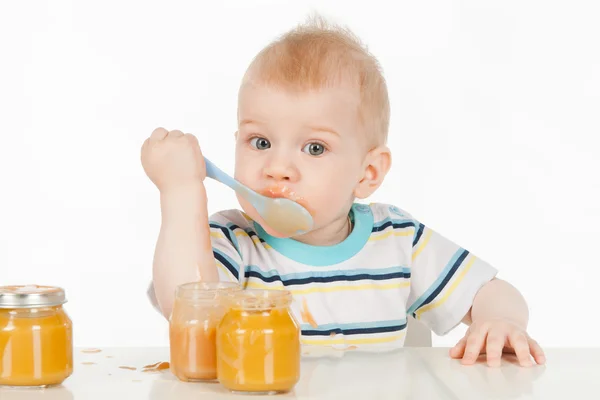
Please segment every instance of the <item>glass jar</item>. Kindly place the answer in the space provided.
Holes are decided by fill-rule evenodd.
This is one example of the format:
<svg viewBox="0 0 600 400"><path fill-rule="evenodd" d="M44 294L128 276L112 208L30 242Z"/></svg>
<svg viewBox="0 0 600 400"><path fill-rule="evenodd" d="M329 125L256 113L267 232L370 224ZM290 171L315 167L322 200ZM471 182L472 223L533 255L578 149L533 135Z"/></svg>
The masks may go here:
<svg viewBox="0 0 600 400"><path fill-rule="evenodd" d="M181 285L177 287L173 309L170 319L170 370L180 381L210 381L216 379L216 328L222 317L225 310L220 300L223 293L241 290L240 284L232 282L194 282Z"/></svg>
<svg viewBox="0 0 600 400"><path fill-rule="evenodd" d="M19 387L46 387L60 384L73 373L72 323L62 306L66 301L64 290L57 287L30 285L26 286L0 286L0 385Z"/></svg>
<svg viewBox="0 0 600 400"><path fill-rule="evenodd" d="M245 290L228 296L228 309L217 329L217 374L219 382L232 392L262 394L284 393L290 391L300 379L300 328L290 309L292 299L291 292L284 290Z"/></svg>

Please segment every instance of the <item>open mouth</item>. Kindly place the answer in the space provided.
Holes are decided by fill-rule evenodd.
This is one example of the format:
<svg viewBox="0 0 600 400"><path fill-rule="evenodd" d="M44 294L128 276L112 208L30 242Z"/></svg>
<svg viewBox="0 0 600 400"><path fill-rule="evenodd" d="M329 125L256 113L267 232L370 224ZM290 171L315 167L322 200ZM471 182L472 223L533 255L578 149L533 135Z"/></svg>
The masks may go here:
<svg viewBox="0 0 600 400"><path fill-rule="evenodd" d="M274 186L261 190L261 194L268 197L275 198L287 198L294 201L300 197L296 193L286 186Z"/></svg>
<svg viewBox="0 0 600 400"><path fill-rule="evenodd" d="M305 199L299 195L297 193L287 186L273 186L265 188L259 191L262 195L272 198L285 198L293 201L299 204L303 207L310 212L310 210Z"/></svg>

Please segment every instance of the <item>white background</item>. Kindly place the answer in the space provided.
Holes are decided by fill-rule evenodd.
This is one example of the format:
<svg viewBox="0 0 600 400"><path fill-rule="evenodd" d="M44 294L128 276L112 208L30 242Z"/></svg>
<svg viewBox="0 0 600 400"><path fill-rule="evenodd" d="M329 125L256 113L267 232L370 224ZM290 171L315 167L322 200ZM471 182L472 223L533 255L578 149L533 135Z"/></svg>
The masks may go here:
<svg viewBox="0 0 600 400"><path fill-rule="evenodd" d="M315 10L353 28L380 60L387 76L393 110L389 145L394 153L394 166L381 190L369 200L392 202L500 269L500 276L514 283L525 295L531 307L531 334L546 346L597 346L599 263L596 250L600 244L600 45L599 3L592 1L425 1L217 1L0 1L0 284L38 283L65 286L69 298L68 311L74 321L76 346L167 345L167 323L151 307L145 295L160 218L158 192L144 174L139 159L139 146L157 125L197 134L204 153L230 173L233 169L233 139L237 86L249 61L260 48ZM208 181L209 212L238 206L231 190ZM464 331L463 326L444 338L434 338L435 345L452 345Z"/></svg>

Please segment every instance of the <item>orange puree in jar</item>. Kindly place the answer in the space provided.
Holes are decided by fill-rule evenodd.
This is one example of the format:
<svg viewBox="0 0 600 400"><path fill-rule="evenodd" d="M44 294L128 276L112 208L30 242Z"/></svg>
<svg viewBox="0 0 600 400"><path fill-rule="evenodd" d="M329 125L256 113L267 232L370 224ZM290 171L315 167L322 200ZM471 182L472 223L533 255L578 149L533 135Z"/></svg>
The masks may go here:
<svg viewBox="0 0 600 400"><path fill-rule="evenodd" d="M221 293L240 290L239 284L226 282L198 282L185 284L178 287L173 312L170 319L170 371L181 381L207 381L216 379L216 327L225 312L220 300Z"/></svg>
<svg viewBox="0 0 600 400"><path fill-rule="evenodd" d="M215 337L216 329L214 325L207 320L203 325L199 320L197 324L192 321L191 323L174 324L170 328L171 356L171 371L182 381L207 380L212 380L216 379L216 348Z"/></svg>
<svg viewBox="0 0 600 400"><path fill-rule="evenodd" d="M217 329L217 375L220 383L232 392L273 393L289 392L298 381L300 376L300 329L289 308L291 301L291 295L288 291L272 290L246 290L231 295L231 305Z"/></svg>
<svg viewBox="0 0 600 400"><path fill-rule="evenodd" d="M72 323L62 306L65 301L64 291L59 288L36 286L23 286L0 287L0 385L11 386L43 387L60 384L73 373Z"/></svg>

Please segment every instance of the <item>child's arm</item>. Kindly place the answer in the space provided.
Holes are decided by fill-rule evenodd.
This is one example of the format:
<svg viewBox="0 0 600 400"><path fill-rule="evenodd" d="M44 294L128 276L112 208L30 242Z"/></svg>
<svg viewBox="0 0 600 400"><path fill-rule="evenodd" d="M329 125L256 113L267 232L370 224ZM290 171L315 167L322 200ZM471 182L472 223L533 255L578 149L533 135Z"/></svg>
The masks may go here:
<svg viewBox="0 0 600 400"><path fill-rule="evenodd" d="M473 364L480 354L487 354L487 361L490 366L499 365L503 349L516 353L521 365L531 365L531 356L539 363L543 363L545 359L542 349L526 332L529 315L527 304L519 292L511 284L496 278L497 269L472 253L434 231L420 222L410 217L414 225L414 234L412 242L411 287L408 304L407 313L426 324L435 334L444 335L458 325L461 321L469 326L466 335L449 351L452 358L461 358L464 364ZM391 209L395 215L407 218L406 212Z"/></svg>
<svg viewBox="0 0 600 400"><path fill-rule="evenodd" d="M527 327L529 316L528 308L524 298L516 288L507 282L499 279L494 279L482 286L475 296L472 307L463 320L463 322L470 326L465 336L451 350L450 355L455 358L462 358L464 364L473 364L477 359L479 355L485 353L487 361L490 366L498 366L504 349L508 349L516 354L522 366L532 366L531 355L538 364L543 364L545 360L544 352L536 341L527 335Z"/></svg>
<svg viewBox="0 0 600 400"><path fill-rule="evenodd" d="M153 266L153 284L157 301L163 315L169 319L172 309L176 287L183 283L202 280L213 281L219 280L212 250L208 217L206 192L203 183L206 174L204 162L196 137L189 135L185 135L179 131L168 132L164 129L160 128L155 130L142 147L142 163L145 171L160 191L161 213L161 227L155 250Z"/></svg>
<svg viewBox="0 0 600 400"><path fill-rule="evenodd" d="M174 191L161 193L161 205L162 221L160 231L155 250L153 266L153 281L156 298L162 313L166 318L170 316L177 286L186 282L199 281L218 281L216 266L211 246L205 186L201 183Z"/></svg>
<svg viewBox="0 0 600 400"><path fill-rule="evenodd" d="M529 318L529 312L527 304L524 298L516 288L507 282L500 279L496 278L481 287L475 297L472 308L462 321L469 326L475 321L486 321L496 319L507 319L526 330Z"/></svg>

